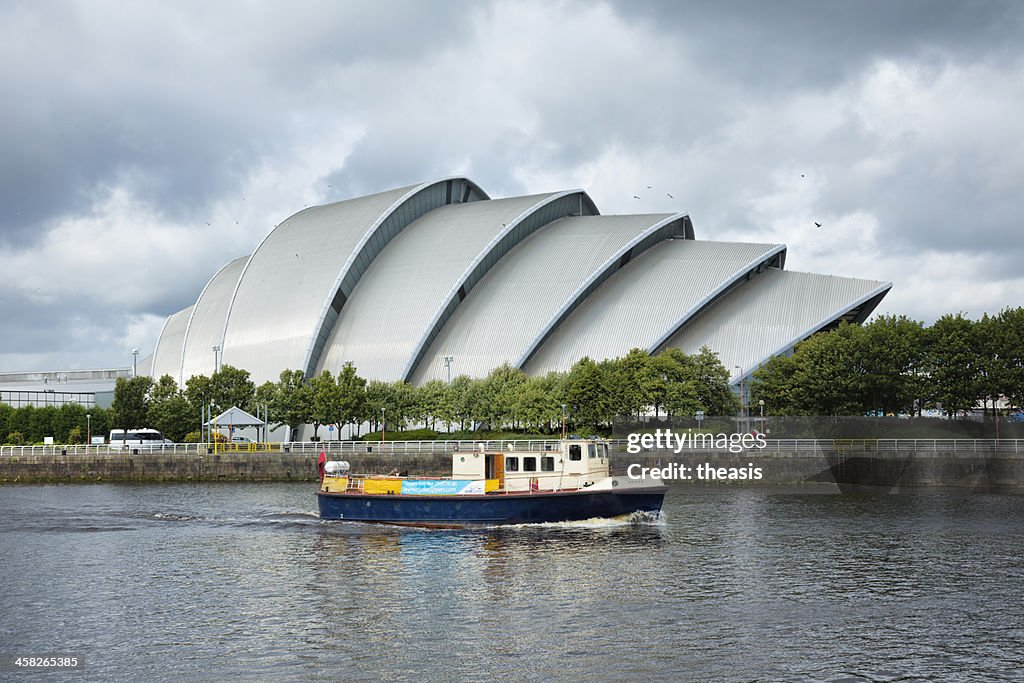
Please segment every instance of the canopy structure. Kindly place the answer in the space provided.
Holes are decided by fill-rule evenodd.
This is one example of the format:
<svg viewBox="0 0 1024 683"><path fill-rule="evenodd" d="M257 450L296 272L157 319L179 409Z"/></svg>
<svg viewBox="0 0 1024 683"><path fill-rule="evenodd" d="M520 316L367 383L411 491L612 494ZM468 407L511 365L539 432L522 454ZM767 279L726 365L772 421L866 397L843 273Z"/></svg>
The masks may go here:
<svg viewBox="0 0 1024 683"><path fill-rule="evenodd" d="M261 426L265 425L264 421L235 406L203 424L204 426L223 427L238 427Z"/></svg>

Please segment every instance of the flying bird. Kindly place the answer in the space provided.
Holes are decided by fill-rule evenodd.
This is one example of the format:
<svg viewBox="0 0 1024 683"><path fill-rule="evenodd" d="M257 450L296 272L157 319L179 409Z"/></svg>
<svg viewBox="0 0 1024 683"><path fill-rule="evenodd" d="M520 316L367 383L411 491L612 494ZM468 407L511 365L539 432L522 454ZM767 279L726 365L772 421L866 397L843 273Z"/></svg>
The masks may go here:
<svg viewBox="0 0 1024 683"><path fill-rule="evenodd" d="M815 226L818 228L822 227L822 224L818 222L815 222Z"/></svg>
<svg viewBox="0 0 1024 683"><path fill-rule="evenodd" d="M635 199L639 199L639 196L637 195L633 195L634 200Z"/></svg>
<svg viewBox="0 0 1024 683"><path fill-rule="evenodd" d="M805 174L801 174L801 178L804 178L805 176Z"/></svg>
<svg viewBox="0 0 1024 683"><path fill-rule="evenodd" d="M671 193L666 193L668 197L674 199L673 195L669 194Z"/></svg>

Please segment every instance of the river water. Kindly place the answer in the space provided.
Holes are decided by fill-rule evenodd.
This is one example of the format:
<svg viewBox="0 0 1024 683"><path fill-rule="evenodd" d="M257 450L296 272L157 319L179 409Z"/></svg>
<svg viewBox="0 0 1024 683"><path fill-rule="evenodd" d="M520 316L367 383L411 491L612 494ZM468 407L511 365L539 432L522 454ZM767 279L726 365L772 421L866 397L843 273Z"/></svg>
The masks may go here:
<svg viewBox="0 0 1024 683"><path fill-rule="evenodd" d="M318 521L309 484L0 486L0 653L5 657L0 680L514 680L881 681L1024 680L1024 498L950 493L815 495L762 488L676 486L668 493L663 520L639 524L619 521L472 530L424 530ZM11 664L12 656L78 656L83 664L73 671L27 673Z"/></svg>

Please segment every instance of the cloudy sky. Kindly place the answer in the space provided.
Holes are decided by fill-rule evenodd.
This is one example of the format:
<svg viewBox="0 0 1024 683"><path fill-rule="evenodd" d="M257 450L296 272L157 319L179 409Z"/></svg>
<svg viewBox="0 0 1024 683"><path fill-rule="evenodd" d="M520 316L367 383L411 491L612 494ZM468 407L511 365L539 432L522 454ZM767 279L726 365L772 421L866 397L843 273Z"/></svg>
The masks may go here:
<svg viewBox="0 0 1024 683"><path fill-rule="evenodd" d="M442 1L138 2L0 0L0 268L0 371L129 366L133 346L148 356L166 316L193 303L208 278L229 260L249 253L275 224L304 207L456 174L467 174L493 197L576 188L586 189L603 213L687 211L700 238L786 243L788 268L894 281L894 288L878 310L928 321L956 310L975 316L1024 303L1024 3L1011 1L721 2L446 2Z"/></svg>

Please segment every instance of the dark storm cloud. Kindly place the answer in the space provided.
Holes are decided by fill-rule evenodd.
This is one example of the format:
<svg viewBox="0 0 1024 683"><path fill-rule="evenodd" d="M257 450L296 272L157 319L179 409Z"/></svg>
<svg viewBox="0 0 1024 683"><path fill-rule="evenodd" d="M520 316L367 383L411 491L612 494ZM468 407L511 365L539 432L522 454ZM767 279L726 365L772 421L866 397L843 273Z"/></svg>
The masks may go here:
<svg viewBox="0 0 1024 683"><path fill-rule="evenodd" d="M287 126L293 111L315 94L318 81L349 62L413 60L465 31L467 12L453 3L349 3L340 12L335 3L294 2L286 13L273 4L208 8L198 3L177 3L170 7L92 3L63 3L41 6L10 4L0 8L0 53L0 91L6 94L0 116L0 242L23 245L38 238L47 220L88 211L98 187L123 184L172 220L199 220L210 202L238 187L248 169L292 143Z"/></svg>
<svg viewBox="0 0 1024 683"><path fill-rule="evenodd" d="M878 58L933 57L954 56L968 60L987 59L1000 60L1019 53L1024 20L1024 6L1012 0L866 0L855 2L806 0L774 2L747 0L696 3L659 0L639 3L619 0L614 2L618 14L626 21L647 23L661 32L677 35L685 54L708 70L757 90L781 87L819 87L847 78Z"/></svg>

